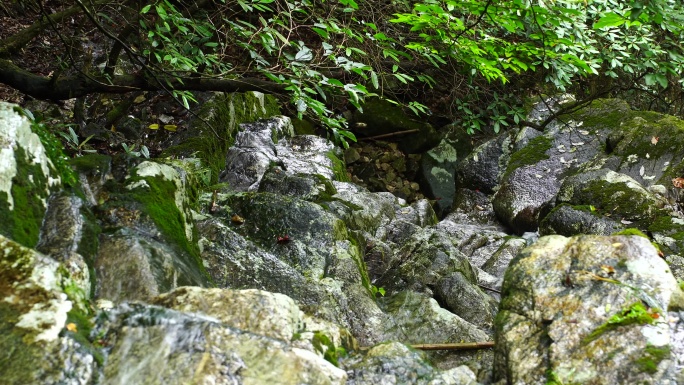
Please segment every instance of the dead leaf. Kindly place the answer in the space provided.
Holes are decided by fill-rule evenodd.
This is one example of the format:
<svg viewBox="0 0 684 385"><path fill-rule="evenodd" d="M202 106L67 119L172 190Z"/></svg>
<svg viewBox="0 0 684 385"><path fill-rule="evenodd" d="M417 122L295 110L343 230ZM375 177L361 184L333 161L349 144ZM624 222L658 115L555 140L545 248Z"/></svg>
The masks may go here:
<svg viewBox="0 0 684 385"><path fill-rule="evenodd" d="M67 324L66 325L66 329L71 332L77 332L77 325L74 323L69 323Z"/></svg>
<svg viewBox="0 0 684 385"><path fill-rule="evenodd" d="M600 267L602 271L609 275L615 274L615 270L612 266L606 265L601 265Z"/></svg>
<svg viewBox="0 0 684 385"><path fill-rule="evenodd" d="M141 103L146 100L146 99L144 95L140 95L134 99L134 103L137 104Z"/></svg>
<svg viewBox="0 0 684 385"><path fill-rule="evenodd" d="M240 225L244 223L246 221L242 217L236 214L234 214L233 216L232 214L231 221L234 223Z"/></svg>
<svg viewBox="0 0 684 385"><path fill-rule="evenodd" d="M657 136L653 136L651 139L651 143L654 145L656 145L658 143L659 139L659 137Z"/></svg>
<svg viewBox="0 0 684 385"><path fill-rule="evenodd" d="M684 188L684 178L679 177L677 178L672 179L672 183L674 187L679 188Z"/></svg>

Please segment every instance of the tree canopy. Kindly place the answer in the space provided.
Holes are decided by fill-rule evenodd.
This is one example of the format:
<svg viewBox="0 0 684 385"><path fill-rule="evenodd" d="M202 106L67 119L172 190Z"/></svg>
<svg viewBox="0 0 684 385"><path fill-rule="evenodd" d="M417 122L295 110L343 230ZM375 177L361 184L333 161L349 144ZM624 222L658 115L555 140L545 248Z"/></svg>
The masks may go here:
<svg viewBox="0 0 684 385"><path fill-rule="evenodd" d="M144 90L167 91L188 109L194 100L192 91L258 91L275 94L288 101L294 114L305 115L325 127L337 140L354 139L338 111L348 108L362 109L365 98L379 96L420 114L439 113L473 131L490 124L495 130L522 122L523 97L569 91L578 95L579 103L600 96L621 95L638 107L680 115L684 106L682 90L684 67L684 9L677 0L426 0L422 1L304 0L163 0L149 1L77 0L73 2L16 0L0 7L7 16L30 15L32 23L0 35L0 82L36 98L58 100L76 98L95 93L126 93ZM37 67L22 59L30 45L50 34L59 43L48 48L58 59Z"/></svg>

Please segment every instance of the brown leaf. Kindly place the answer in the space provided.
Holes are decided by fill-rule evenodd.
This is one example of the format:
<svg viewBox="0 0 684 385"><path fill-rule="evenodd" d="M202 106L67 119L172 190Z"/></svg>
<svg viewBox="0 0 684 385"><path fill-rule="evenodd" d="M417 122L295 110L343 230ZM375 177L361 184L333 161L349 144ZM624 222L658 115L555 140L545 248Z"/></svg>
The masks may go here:
<svg viewBox="0 0 684 385"><path fill-rule="evenodd" d="M672 183L674 187L679 188L684 188L684 178L680 177L672 179Z"/></svg>
<svg viewBox="0 0 684 385"><path fill-rule="evenodd" d="M242 217L236 214L234 214L233 216L232 214L231 221L234 223L240 225L244 223L246 221Z"/></svg>

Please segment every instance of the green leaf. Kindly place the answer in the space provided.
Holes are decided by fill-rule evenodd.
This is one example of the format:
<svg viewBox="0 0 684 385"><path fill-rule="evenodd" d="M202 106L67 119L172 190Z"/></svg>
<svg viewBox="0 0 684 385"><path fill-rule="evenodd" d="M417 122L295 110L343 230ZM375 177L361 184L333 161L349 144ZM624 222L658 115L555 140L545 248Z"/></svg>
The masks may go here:
<svg viewBox="0 0 684 385"><path fill-rule="evenodd" d="M608 27L616 27L624 24L627 20L622 16L612 12L606 14L606 15L602 17L593 25L593 29L600 29Z"/></svg>
<svg viewBox="0 0 684 385"><path fill-rule="evenodd" d="M375 89L379 89L379 82L378 77L375 71L371 71L371 80L372 84Z"/></svg>

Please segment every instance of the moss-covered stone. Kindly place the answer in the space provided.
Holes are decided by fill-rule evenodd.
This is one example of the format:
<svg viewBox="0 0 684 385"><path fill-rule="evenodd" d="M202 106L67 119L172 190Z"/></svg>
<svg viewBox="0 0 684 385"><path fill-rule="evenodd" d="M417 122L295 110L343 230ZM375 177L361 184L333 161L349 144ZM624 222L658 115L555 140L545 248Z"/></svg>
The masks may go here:
<svg viewBox="0 0 684 385"><path fill-rule="evenodd" d="M553 146L553 139L543 135L531 139L525 147L516 152L511 155L506 171L504 174L503 179L505 180L509 174L518 168L528 165L535 164L540 161L549 158L546 152Z"/></svg>
<svg viewBox="0 0 684 385"><path fill-rule="evenodd" d="M61 180L51 161L46 155L46 151L41 142L39 136L31 131L31 124L25 116L19 114L13 105L6 103L0 103L0 216L3 220L0 230L0 235L4 235L28 247L33 247L37 244L40 226L47 207L47 199L51 193L61 187Z"/></svg>
<svg viewBox="0 0 684 385"><path fill-rule="evenodd" d="M168 157L197 157L201 159L203 164L211 170L211 183L217 183L219 172L225 168L225 157L228 149L233 145L235 136L239 128L239 124L253 122L259 119L280 115L280 110L276 99L271 95L265 95L258 92L247 92L245 93L216 93L207 101L202 106L198 112L199 119L195 119L189 128L169 147L161 155Z"/></svg>

